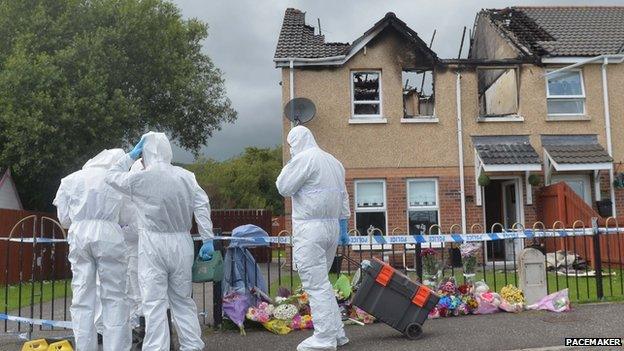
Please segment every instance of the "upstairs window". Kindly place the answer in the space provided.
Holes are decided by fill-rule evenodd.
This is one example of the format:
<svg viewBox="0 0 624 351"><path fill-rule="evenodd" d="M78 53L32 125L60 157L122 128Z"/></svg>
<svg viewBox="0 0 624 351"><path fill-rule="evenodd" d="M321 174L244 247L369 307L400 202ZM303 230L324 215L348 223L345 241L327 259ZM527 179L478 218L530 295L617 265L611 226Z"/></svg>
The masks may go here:
<svg viewBox="0 0 624 351"><path fill-rule="evenodd" d="M433 68L428 69L408 70L402 70L404 119L424 117L432 117L435 115L434 110L435 103L434 88L434 79Z"/></svg>
<svg viewBox="0 0 624 351"><path fill-rule="evenodd" d="M518 91L517 68L502 68L480 67L477 69L478 81L479 105L479 110L480 116L484 118L508 116L518 114Z"/></svg>
<svg viewBox="0 0 624 351"><path fill-rule="evenodd" d="M352 104L352 118L365 118L369 117L374 118L381 118L382 113L381 94L381 71L352 71L351 76Z"/></svg>
<svg viewBox="0 0 624 351"><path fill-rule="evenodd" d="M571 71L560 72L547 76L547 105L548 115L585 115L585 94L582 74L580 70L569 70Z"/></svg>

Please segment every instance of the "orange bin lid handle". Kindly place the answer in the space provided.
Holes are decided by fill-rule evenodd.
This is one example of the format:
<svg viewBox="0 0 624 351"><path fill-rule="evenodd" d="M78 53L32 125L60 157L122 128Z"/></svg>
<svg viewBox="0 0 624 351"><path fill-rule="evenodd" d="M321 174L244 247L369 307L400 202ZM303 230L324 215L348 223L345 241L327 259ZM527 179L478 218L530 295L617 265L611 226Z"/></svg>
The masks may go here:
<svg viewBox="0 0 624 351"><path fill-rule="evenodd" d="M394 270L390 265L383 263L382 269L381 269L376 278L376 282L385 287L389 282L394 274Z"/></svg>
<svg viewBox="0 0 624 351"><path fill-rule="evenodd" d="M428 300L431 293L431 290L425 286L420 285L418 289L414 295L412 299L412 303L420 307L424 307Z"/></svg>

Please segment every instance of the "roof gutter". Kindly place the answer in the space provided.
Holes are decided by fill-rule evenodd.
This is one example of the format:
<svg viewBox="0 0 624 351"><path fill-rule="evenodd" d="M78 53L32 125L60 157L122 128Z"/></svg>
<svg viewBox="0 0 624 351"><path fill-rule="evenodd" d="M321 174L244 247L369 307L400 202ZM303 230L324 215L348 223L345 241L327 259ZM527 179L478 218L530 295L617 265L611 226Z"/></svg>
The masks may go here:
<svg viewBox="0 0 624 351"><path fill-rule="evenodd" d="M278 67L292 66L296 63L300 63L302 65L327 64L325 65L339 65L343 64L346 57L346 55L340 55L336 56L317 58L298 58L294 57L286 58L276 58L272 61L274 61Z"/></svg>
<svg viewBox="0 0 624 351"><path fill-rule="evenodd" d="M571 69L598 61L603 59L603 65L608 63L617 64L624 62L624 54L611 54L607 55L601 55L585 59L559 69L548 72L543 75L548 76L570 70ZM547 58L541 62L548 63L557 63L555 62L550 62Z"/></svg>

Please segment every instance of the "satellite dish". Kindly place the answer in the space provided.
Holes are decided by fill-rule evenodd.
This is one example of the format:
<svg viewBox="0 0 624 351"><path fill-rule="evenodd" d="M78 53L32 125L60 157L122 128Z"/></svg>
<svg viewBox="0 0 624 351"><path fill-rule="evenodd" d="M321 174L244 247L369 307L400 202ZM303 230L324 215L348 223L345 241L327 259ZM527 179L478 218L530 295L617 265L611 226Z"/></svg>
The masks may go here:
<svg viewBox="0 0 624 351"><path fill-rule="evenodd" d="M310 99L306 98L294 98L289 101L284 108L284 113L288 119L296 125L303 124L308 122L314 118L316 112L316 108L314 104Z"/></svg>

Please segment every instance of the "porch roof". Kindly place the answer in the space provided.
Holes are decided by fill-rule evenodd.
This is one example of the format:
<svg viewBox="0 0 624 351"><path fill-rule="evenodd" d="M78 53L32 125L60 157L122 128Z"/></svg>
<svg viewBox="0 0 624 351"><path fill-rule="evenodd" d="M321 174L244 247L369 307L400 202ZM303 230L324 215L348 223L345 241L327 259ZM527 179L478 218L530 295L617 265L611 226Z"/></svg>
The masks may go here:
<svg viewBox="0 0 624 351"><path fill-rule="evenodd" d="M476 154L483 168L487 172L493 172L500 171L504 172L517 171L537 171L541 170L541 162L539 156L530 143L528 136L522 135L510 135L506 136L473 136L472 141L475 148Z"/></svg>
<svg viewBox="0 0 624 351"><path fill-rule="evenodd" d="M612 165L613 159L605 149L598 141L596 135L542 135L541 138L543 147L545 151L545 155L552 164L555 170L560 171L589 170L611 169Z"/></svg>

